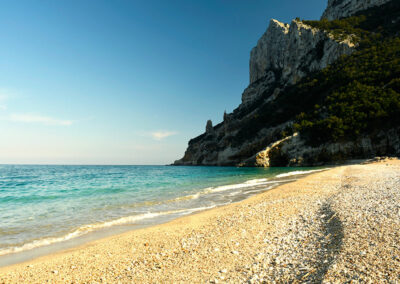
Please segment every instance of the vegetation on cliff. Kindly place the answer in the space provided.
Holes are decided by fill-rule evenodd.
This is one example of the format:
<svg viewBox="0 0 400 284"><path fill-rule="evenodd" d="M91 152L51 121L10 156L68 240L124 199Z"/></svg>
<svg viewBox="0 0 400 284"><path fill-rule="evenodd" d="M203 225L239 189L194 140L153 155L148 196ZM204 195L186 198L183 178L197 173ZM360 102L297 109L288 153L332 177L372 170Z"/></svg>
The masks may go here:
<svg viewBox="0 0 400 284"><path fill-rule="evenodd" d="M351 17L330 21L326 19L323 19L319 21L311 21L303 20L304 23L313 27L330 32L337 40L345 40L351 34L354 43L359 43L361 47L371 45L376 41L374 40L387 36L394 35L399 31L400 23L398 20L400 16L400 2L396 1L392 1L380 6L371 8L367 10L358 13Z"/></svg>
<svg viewBox="0 0 400 284"><path fill-rule="evenodd" d="M300 131L314 144L319 144L325 142L356 139L360 135L391 128L400 124L400 38L395 38L378 43L340 60L335 64L322 71L298 86L299 95L306 93L311 94L316 93L316 100L320 101L310 111L301 113L298 117L295 126Z"/></svg>
<svg viewBox="0 0 400 284"><path fill-rule="evenodd" d="M292 128L288 128L278 139L291 134L295 131L299 131L309 144L316 145L327 142L350 141L367 134L371 134L400 125L400 41L398 33L400 29L400 3L393 1L385 5L369 9L353 17L330 21L325 20L317 21L305 21L305 23L324 30L338 36L357 38L358 50L349 56L344 56L335 63L323 70L311 74L295 85L286 87L275 101L263 104L258 102L248 108L255 113L253 118L244 123L237 135L235 143L240 143L256 135L261 128L274 126L290 120L296 120Z"/></svg>
<svg viewBox="0 0 400 284"><path fill-rule="evenodd" d="M305 165L313 165L355 158L364 158L380 155L400 154L399 142L400 132L400 1L393 0L383 5L365 10L350 17L338 20L302 21L307 25L323 30L338 41L353 41L355 48L351 54L343 57L336 56L334 63L323 69L317 68L311 74L308 69L303 69L304 62L300 58L296 63L305 77L300 75L296 84L288 84L283 78L284 68L270 68L275 78L271 83L266 76L259 79L249 86L251 96L255 92L254 99L241 105L230 114L225 114L223 122L213 127L214 132L205 133L191 140L184 157L175 163L179 164L202 165L254 165L254 157L273 143L291 135L295 132L301 133L291 143L289 138L285 143L286 149L280 143L270 154L275 152L280 155L271 156L270 165L283 166L290 164ZM319 60L325 56L332 56L332 47L325 38L313 37L308 46L312 46L307 56L311 63ZM304 148L304 142L311 146ZM263 88L267 80L268 88Z"/></svg>
<svg viewBox="0 0 400 284"><path fill-rule="evenodd" d="M348 141L356 139L361 136L396 127L400 124L400 40L397 34L400 26L400 3L393 1L379 8L370 9L361 15L334 21L316 21L307 23L327 30L337 32L340 28L342 32L356 34L359 39L359 50L350 56L344 57L329 67L307 78L295 88L300 96L304 94L312 97L315 104L310 110L302 112L297 118L295 129L301 132L310 144L320 144L326 142Z"/></svg>

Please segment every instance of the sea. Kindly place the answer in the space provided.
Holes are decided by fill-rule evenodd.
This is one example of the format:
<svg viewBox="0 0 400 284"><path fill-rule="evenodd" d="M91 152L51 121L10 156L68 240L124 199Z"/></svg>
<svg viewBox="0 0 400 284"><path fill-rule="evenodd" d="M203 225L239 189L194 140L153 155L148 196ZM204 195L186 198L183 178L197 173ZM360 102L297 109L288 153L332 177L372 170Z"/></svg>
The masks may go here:
<svg viewBox="0 0 400 284"><path fill-rule="evenodd" d="M105 236L147 226L163 223L182 216L243 200L255 194L266 191L278 185L292 181L304 174L324 169L314 168L263 168L156 166L90 166L36 165L0 165L0 257L78 239L97 232L97 236Z"/></svg>

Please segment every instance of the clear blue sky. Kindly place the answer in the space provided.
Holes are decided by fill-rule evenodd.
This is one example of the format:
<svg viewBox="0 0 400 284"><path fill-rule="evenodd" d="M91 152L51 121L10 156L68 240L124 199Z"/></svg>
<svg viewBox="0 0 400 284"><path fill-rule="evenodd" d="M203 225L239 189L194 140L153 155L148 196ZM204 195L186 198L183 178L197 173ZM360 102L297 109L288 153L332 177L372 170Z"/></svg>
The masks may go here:
<svg viewBox="0 0 400 284"><path fill-rule="evenodd" d="M114 0L37 0L3 0L0 4L0 163L115 164L165 164L182 157L189 139L203 133L207 119L212 119L215 124L221 121L224 110L231 111L240 103L242 90L249 84L248 65L250 50L265 31L271 17L286 22L296 17L307 19L319 19L328 1L320 0L262 0L178 0Z"/></svg>

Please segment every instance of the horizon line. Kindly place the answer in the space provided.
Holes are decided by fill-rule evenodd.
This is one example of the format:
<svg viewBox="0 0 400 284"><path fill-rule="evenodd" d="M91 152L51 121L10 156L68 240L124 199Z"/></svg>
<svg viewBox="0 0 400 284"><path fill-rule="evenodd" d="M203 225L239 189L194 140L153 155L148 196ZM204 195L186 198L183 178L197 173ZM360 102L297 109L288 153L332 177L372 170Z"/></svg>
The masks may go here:
<svg viewBox="0 0 400 284"><path fill-rule="evenodd" d="M75 164L51 163L40 163L42 164L34 163L0 163L0 166L4 166L8 165L13 166L18 166L18 165L22 166L26 165L29 166L168 166L172 164Z"/></svg>

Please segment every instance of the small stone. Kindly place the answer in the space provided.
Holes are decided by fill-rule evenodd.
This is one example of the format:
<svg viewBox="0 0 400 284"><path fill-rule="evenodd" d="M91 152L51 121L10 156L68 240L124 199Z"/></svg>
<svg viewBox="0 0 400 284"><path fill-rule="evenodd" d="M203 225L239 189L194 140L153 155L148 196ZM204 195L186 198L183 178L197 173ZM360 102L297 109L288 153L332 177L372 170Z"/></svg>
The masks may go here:
<svg viewBox="0 0 400 284"><path fill-rule="evenodd" d="M233 252L232 250L232 254L239 255L239 252L234 250Z"/></svg>
<svg viewBox="0 0 400 284"><path fill-rule="evenodd" d="M58 270L53 270L52 273L57 275L59 273Z"/></svg>
<svg viewBox="0 0 400 284"><path fill-rule="evenodd" d="M223 269L218 272L222 273L227 273L227 269Z"/></svg>

